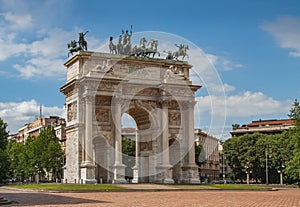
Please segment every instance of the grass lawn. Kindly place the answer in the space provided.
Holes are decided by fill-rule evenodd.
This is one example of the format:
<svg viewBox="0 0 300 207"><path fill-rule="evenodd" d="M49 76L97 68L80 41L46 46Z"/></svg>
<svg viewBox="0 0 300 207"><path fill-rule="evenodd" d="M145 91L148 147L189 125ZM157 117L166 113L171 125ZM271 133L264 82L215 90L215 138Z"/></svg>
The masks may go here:
<svg viewBox="0 0 300 207"><path fill-rule="evenodd" d="M11 185L7 186L10 187L24 189L46 190L59 191L119 191L126 190L126 188L115 185L109 184L15 184ZM179 189L186 190L216 189L233 190L245 190L249 189L250 190L269 189L271 187L252 185L230 184L202 184L200 185L170 185L170 187L174 187Z"/></svg>
<svg viewBox="0 0 300 207"><path fill-rule="evenodd" d="M18 188L23 189L28 189L47 190L66 191L99 191L122 190L126 189L119 186L107 184L18 184L16 185L8 185L8 187Z"/></svg>

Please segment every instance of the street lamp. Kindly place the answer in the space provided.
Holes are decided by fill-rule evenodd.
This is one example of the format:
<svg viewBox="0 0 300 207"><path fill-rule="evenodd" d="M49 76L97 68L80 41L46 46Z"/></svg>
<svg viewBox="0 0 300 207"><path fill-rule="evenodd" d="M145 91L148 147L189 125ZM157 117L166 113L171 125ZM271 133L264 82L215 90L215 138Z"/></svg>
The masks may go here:
<svg viewBox="0 0 300 207"><path fill-rule="evenodd" d="M248 166L245 166L245 170L246 168L245 173L246 171L246 176L247 184L249 184L249 179L250 175L248 174L252 173L252 172Z"/></svg>
<svg viewBox="0 0 300 207"><path fill-rule="evenodd" d="M278 170L278 172L280 176L280 185L283 185L283 171L285 167L285 165L281 165L281 169Z"/></svg>
<svg viewBox="0 0 300 207"><path fill-rule="evenodd" d="M265 163L266 171L265 169L266 173L266 185L270 184L268 182L268 145L265 150Z"/></svg>
<svg viewBox="0 0 300 207"><path fill-rule="evenodd" d="M225 159L224 152L222 152L222 177L225 184L225 178L226 174L225 169L226 165L225 164Z"/></svg>

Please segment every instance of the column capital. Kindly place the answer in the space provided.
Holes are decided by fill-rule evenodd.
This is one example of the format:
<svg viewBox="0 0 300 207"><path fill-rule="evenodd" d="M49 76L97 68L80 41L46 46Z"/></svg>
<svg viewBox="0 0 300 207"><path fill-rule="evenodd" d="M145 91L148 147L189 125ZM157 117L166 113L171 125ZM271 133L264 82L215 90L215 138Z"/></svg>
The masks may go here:
<svg viewBox="0 0 300 207"><path fill-rule="evenodd" d="M115 106L118 105L122 105L122 104L125 100L120 96L116 96L112 97L112 99L111 104Z"/></svg>
<svg viewBox="0 0 300 207"><path fill-rule="evenodd" d="M193 100L189 100L187 101L183 101L182 100L181 105L184 111L185 110L186 110L194 107L196 103L197 102Z"/></svg>
<svg viewBox="0 0 300 207"><path fill-rule="evenodd" d="M82 101L86 103L93 103L95 100L95 95L91 94L89 94L85 93L84 95L83 93Z"/></svg>

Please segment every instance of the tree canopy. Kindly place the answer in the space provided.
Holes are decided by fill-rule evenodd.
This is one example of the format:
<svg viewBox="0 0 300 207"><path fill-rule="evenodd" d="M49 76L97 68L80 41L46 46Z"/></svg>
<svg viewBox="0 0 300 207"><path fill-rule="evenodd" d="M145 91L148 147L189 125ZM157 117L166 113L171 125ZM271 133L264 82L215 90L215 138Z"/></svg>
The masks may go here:
<svg viewBox="0 0 300 207"><path fill-rule="evenodd" d="M270 183L279 183L279 175L278 171L283 171L286 180L290 182L300 182L300 109L299 102L296 100L291 108L289 116L294 122L294 127L279 134L259 134L261 133L248 134L228 139L224 144L224 153L226 157L226 163L230 166L231 170L230 175L232 179L241 181L246 179L246 168L252 172L250 175L253 180L264 183L266 182L266 159L267 161L268 176Z"/></svg>
<svg viewBox="0 0 300 207"><path fill-rule="evenodd" d="M14 178L21 181L24 179L29 179L36 175L40 177L47 175L48 180L60 179L62 170L63 163L63 152L60 145L59 141L52 126L48 126L46 129L42 130L38 137L28 137L25 143L19 143L14 141L9 143L7 147L7 150L9 154L9 161L10 165L9 167L10 177ZM48 176L51 175L51 177Z"/></svg>
<svg viewBox="0 0 300 207"><path fill-rule="evenodd" d="M6 180L8 169L8 157L6 149L8 133L6 127L7 129L7 125L0 117L0 182L2 182L5 178Z"/></svg>

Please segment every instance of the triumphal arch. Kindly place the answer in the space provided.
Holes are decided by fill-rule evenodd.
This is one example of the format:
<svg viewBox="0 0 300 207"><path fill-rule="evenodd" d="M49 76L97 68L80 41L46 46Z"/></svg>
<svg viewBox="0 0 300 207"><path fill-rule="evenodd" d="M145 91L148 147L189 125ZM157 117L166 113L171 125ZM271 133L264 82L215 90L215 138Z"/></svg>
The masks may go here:
<svg viewBox="0 0 300 207"><path fill-rule="evenodd" d="M146 55L123 54L119 52L104 53L79 50L64 63L67 69L67 82L60 90L66 95L67 124L66 131L66 162L64 176L65 182L72 183L124 183L128 182L125 178L125 166L122 160L124 156L122 152L122 133L121 118L124 113L129 114L135 121L137 126L135 140L135 165L133 169L133 183L147 182L152 183L199 183L198 167L195 163L194 138L194 119L195 93L200 87L191 83L190 76L191 65L184 61L180 61L175 58L153 58Z"/></svg>

